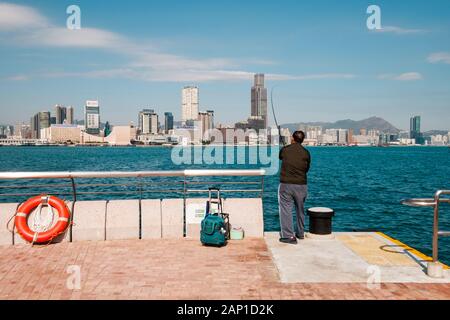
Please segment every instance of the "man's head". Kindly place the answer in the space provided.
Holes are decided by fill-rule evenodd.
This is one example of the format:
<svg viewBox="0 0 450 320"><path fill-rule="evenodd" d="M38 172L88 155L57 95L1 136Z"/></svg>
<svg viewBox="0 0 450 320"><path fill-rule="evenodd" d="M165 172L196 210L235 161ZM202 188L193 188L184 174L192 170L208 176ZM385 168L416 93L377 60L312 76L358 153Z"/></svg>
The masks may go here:
<svg viewBox="0 0 450 320"><path fill-rule="evenodd" d="M302 144L305 138L305 133L302 131L295 131L292 136L291 141L291 143L297 143Z"/></svg>

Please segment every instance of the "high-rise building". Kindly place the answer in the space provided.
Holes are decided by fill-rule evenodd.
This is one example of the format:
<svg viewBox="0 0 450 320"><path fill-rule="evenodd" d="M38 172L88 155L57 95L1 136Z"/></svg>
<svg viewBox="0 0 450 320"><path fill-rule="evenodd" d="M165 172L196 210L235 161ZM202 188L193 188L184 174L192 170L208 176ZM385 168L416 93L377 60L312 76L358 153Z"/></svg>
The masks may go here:
<svg viewBox="0 0 450 320"><path fill-rule="evenodd" d="M159 118L158 114L154 113L153 112L150 116L150 134L158 134L159 132L159 126L160 128L159 122Z"/></svg>
<svg viewBox="0 0 450 320"><path fill-rule="evenodd" d="M165 132L168 133L169 133L170 130L173 130L174 124L174 118L172 113L170 112L165 112L164 117L165 115L165 124L164 122L165 128Z"/></svg>
<svg viewBox="0 0 450 320"><path fill-rule="evenodd" d="M34 115L31 119L30 123L31 133L31 137L34 139L40 139L41 137L41 130L50 127L51 123L50 111L43 111Z"/></svg>
<svg viewBox="0 0 450 320"><path fill-rule="evenodd" d="M88 134L92 134L97 135L100 133L100 112L99 103L98 101L88 100L87 102L86 100L85 113L85 130Z"/></svg>
<svg viewBox="0 0 450 320"><path fill-rule="evenodd" d="M104 137L108 137L111 134L112 130L112 129L108 121L106 121L104 129Z"/></svg>
<svg viewBox="0 0 450 320"><path fill-rule="evenodd" d="M139 112L138 124L139 130L142 134L150 134L151 132L151 118L154 113L155 115L155 113L154 109L143 109L143 110Z"/></svg>
<svg viewBox="0 0 450 320"><path fill-rule="evenodd" d="M212 110L208 110L206 111L208 115L208 127L209 129L213 129L215 128L214 117L214 111Z"/></svg>
<svg viewBox="0 0 450 320"><path fill-rule="evenodd" d="M70 106L66 108L66 123L69 124L74 124L74 108Z"/></svg>
<svg viewBox="0 0 450 320"><path fill-rule="evenodd" d="M422 144L425 142L423 138L422 132L420 130L420 116L413 116L409 121L409 138L411 139L415 139L417 144Z"/></svg>
<svg viewBox="0 0 450 320"><path fill-rule="evenodd" d="M264 128L267 128L268 124L267 100L267 90L264 86L264 74L256 74L254 77L254 85L251 90L251 117L258 117L264 120Z"/></svg>
<svg viewBox="0 0 450 320"><path fill-rule="evenodd" d="M15 125L14 132L14 136L24 139L28 139L31 138L30 126L29 124L21 123L23 124L19 124Z"/></svg>
<svg viewBox="0 0 450 320"><path fill-rule="evenodd" d="M181 112L182 116L182 121L185 122L189 120L197 120L199 111L199 88L196 86L187 86L182 89L182 108Z"/></svg>
<svg viewBox="0 0 450 320"><path fill-rule="evenodd" d="M354 131L351 127L349 130L348 128L348 144L353 144L354 142Z"/></svg>
<svg viewBox="0 0 450 320"><path fill-rule="evenodd" d="M303 127L298 129L302 131L306 134L306 137L307 139L318 140L319 136L323 135L322 134L322 130L323 130L321 126L300 126Z"/></svg>
<svg viewBox="0 0 450 320"><path fill-rule="evenodd" d="M60 105L56 105L55 108L55 113L56 123L54 124L63 124L66 119L67 113L67 111L66 107Z"/></svg>
<svg viewBox="0 0 450 320"><path fill-rule="evenodd" d="M210 130L214 129L214 111L210 110L209 110L205 112L199 112L199 121L201 125L201 133L204 141L205 140L209 140L210 136Z"/></svg>
<svg viewBox="0 0 450 320"><path fill-rule="evenodd" d="M2 138L13 137L15 134L15 127L10 125L5 125L7 126L0 126L0 135Z"/></svg>
<svg viewBox="0 0 450 320"><path fill-rule="evenodd" d="M346 129L338 129L338 144L348 144L348 130Z"/></svg>

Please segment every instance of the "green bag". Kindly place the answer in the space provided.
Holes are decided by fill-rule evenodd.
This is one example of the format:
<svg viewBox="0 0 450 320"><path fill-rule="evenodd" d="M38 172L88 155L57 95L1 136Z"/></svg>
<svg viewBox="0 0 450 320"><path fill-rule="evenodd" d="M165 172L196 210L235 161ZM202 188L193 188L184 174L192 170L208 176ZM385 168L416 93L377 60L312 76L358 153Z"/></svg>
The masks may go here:
<svg viewBox="0 0 450 320"><path fill-rule="evenodd" d="M203 245L212 246L222 247L222 246L226 245L227 241L226 232L226 226L225 221L220 215L215 215L207 214L201 223L201 229L200 240Z"/></svg>

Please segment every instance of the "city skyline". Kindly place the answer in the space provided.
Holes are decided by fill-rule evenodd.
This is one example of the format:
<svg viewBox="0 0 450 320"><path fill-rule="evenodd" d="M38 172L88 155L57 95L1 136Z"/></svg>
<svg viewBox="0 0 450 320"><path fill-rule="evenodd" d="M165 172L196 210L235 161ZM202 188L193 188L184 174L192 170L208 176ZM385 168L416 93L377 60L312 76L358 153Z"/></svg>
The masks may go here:
<svg viewBox="0 0 450 320"><path fill-rule="evenodd" d="M324 1L312 4L284 1L282 5L264 2L255 7L251 2L236 6L200 1L188 5L140 2L123 12L121 3L110 3L107 10L97 3L82 1L78 3L82 13L82 30L65 30L67 3L56 3L49 1L0 1L0 47L5 57L0 63L0 123L5 124L21 123L37 112L51 109L56 103L75 107L75 119L82 119L84 101L93 97L101 101L103 117L112 123L123 124L134 120L140 105L158 106L158 110L172 112L176 119L180 119L179 88L188 84L198 85L202 90L200 106L214 106L216 120L230 124L248 117L249 85L255 73L266 73L266 87L269 91L274 87L274 100L279 123L325 121L345 119L363 119L377 114L387 119L397 127L408 130L410 115L421 115L424 120L422 127L423 131L432 129L449 130L450 116L450 44L446 41L449 37L450 4L444 1L397 3L379 1L384 29L370 32L366 26L368 2L352 1L340 4ZM183 15L186 10L197 23L186 26ZM269 113L269 124L273 124L273 117ZM258 24L258 30L249 27ZM262 16L264 23L257 23Z"/></svg>
<svg viewBox="0 0 450 320"><path fill-rule="evenodd" d="M29 123L33 132L33 118L38 116L43 113L48 114L48 124L73 124L82 120L86 123L87 116L86 109L90 107L96 108L96 117L95 121L96 135L100 127L100 121L99 100L85 100L84 107L80 108L84 111L82 119L74 117L74 112L78 108L71 106L65 106L62 104L55 104L52 113L51 108L43 109L35 114L32 118L30 122L24 121L20 121L16 123L0 123L0 125L5 126L23 125ZM191 116L189 119L175 118L172 113L165 110L155 111L155 108L136 108L138 115L138 119L136 123L132 118L128 121L116 123L106 120L113 125L122 125L133 124L138 128L142 129L142 122L141 115L144 111L155 115L159 124L159 114L170 114L172 118L172 122L177 121L180 123L186 123L186 120L191 121L199 120L200 114L206 112L200 110L200 105L199 100L200 90L199 86L194 86L190 85L181 87L181 103L179 107L181 115L186 109L186 95L189 99L191 103L192 95L195 96L195 108L189 107L189 113ZM250 118L264 118L261 114L261 105L264 113L268 114L267 103L267 90L264 86L264 74L259 73L254 75L254 81L250 91L249 112ZM423 116L416 114L409 114L410 120L406 128L397 128L398 130L411 132L412 119L417 117L421 118ZM229 126L237 125L243 122L225 123L220 121L216 121L222 125ZM263 97L262 101L256 101L256 92ZM450 129L432 128L426 131L440 130L445 131ZM293 124L291 123L279 123L283 126ZM354 120L356 119L337 119L341 121ZM197 117L192 117L193 111L196 111ZM380 118L376 114L368 118ZM319 123L323 121L311 121L307 123ZM214 109L205 111L215 113ZM419 132L421 125L419 119ZM270 126L275 127L273 122ZM382 118L384 120L390 122L389 120ZM61 111L61 115L57 114ZM62 117L62 120L57 120ZM102 117L107 118L103 115Z"/></svg>

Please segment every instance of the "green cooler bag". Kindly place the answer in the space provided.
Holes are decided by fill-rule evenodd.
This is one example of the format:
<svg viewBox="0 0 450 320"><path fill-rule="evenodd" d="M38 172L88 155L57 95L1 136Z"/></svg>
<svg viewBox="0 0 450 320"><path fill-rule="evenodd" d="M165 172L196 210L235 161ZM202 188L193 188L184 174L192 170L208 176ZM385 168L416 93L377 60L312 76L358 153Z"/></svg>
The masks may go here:
<svg viewBox="0 0 450 320"><path fill-rule="evenodd" d="M226 245L227 241L226 236L226 227L224 219L221 216L208 214L201 223L201 229L200 240L203 245L212 246L222 247L222 246Z"/></svg>

